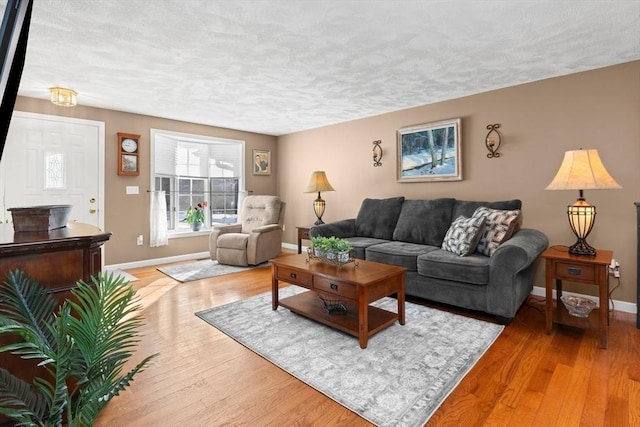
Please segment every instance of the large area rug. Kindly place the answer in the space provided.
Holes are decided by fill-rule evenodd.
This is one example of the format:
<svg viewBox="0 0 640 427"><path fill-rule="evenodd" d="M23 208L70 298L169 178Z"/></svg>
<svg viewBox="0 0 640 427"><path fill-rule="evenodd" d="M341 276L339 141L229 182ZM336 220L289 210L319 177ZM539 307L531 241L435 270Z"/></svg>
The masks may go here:
<svg viewBox="0 0 640 427"><path fill-rule="evenodd" d="M160 271L178 281L183 282L198 280L222 275L244 271L259 267L269 266L268 262L256 266L242 267L219 264L216 260L206 259L193 262L164 267L156 268Z"/></svg>
<svg viewBox="0 0 640 427"><path fill-rule="evenodd" d="M406 302L406 325L395 324L370 337L367 349L360 349L357 338L340 332L295 314L282 307L275 311L271 310L271 293L267 292L251 298L195 313L199 317L292 375L378 426L420 426L425 423L498 337L505 327ZM385 297L374 305L396 312L397 300ZM279 290L281 298L304 290L298 287L290 286Z"/></svg>

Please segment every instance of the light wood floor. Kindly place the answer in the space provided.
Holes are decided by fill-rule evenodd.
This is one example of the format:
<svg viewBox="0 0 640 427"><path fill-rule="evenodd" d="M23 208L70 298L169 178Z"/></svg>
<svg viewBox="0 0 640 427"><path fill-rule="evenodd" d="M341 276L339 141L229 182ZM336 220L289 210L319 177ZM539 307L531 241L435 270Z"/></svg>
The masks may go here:
<svg viewBox="0 0 640 427"><path fill-rule="evenodd" d="M160 352L153 366L136 377L130 388L110 402L100 416L96 426L289 426L363 426L369 423L255 354L195 316L194 312L238 300L270 290L271 277L269 267L194 282L178 283L151 267L126 270L142 280L133 283L144 307L145 326L136 361L151 353ZM551 335L546 335L543 310L544 300L531 296L515 319L428 422L427 426L640 426L640 330L635 328L635 316L615 311L611 318L608 350L598 349L596 333L557 327ZM492 321L491 317L466 312L466 314Z"/></svg>

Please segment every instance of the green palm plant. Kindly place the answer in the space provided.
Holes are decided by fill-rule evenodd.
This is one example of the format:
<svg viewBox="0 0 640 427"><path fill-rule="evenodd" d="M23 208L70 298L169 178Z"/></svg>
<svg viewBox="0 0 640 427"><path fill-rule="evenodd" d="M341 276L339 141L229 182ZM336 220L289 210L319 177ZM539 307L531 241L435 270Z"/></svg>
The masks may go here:
<svg viewBox="0 0 640 427"><path fill-rule="evenodd" d="M7 280L0 285L0 335L20 336L22 341L0 345L0 352L10 352L24 359L31 359L44 368L43 373L29 384L4 368L0 368L0 412L20 425L37 426L59 426L65 423L68 427L92 425L108 401L129 385L135 374L142 371L157 354L146 357L122 376L121 373L139 340L137 331L142 322L133 288L121 277L100 273L92 278L92 286L80 280L72 291L74 297L61 303L34 279L17 270L8 274Z"/></svg>

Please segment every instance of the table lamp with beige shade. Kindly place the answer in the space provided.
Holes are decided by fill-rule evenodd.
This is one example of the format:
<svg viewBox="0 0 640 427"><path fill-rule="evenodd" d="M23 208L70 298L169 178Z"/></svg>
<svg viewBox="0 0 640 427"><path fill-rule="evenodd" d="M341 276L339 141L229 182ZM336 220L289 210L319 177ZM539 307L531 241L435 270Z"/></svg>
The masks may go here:
<svg viewBox="0 0 640 427"><path fill-rule="evenodd" d="M324 171L314 171L311 177L308 185L304 192L307 193L313 193L317 192L318 196L313 203L314 211L316 215L317 219L314 224L315 225L325 224L322 220L322 215L324 214L326 203L321 197L321 191L335 191L329 182Z"/></svg>
<svg viewBox="0 0 640 427"><path fill-rule="evenodd" d="M579 190L579 197L576 202L567 208L567 214L571 228L577 238L577 242L568 249L569 253L573 254L595 256L596 250L585 241L591 231L595 222L596 208L585 200L583 191L594 189L618 189L622 188L611 176L604 166L596 149L565 151L563 162L552 182L545 189L550 190Z"/></svg>

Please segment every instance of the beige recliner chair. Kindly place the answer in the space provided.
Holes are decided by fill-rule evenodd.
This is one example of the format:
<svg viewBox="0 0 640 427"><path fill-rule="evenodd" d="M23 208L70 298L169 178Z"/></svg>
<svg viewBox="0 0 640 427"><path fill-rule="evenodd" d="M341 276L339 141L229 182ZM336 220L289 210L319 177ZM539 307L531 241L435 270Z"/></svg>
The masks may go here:
<svg viewBox="0 0 640 427"><path fill-rule="evenodd" d="M235 224L215 226L210 234L210 251L211 259L216 260L221 264L226 264L240 266L256 265L278 256L281 251L285 205L278 196L255 195L245 197L239 217L239 222Z"/></svg>

